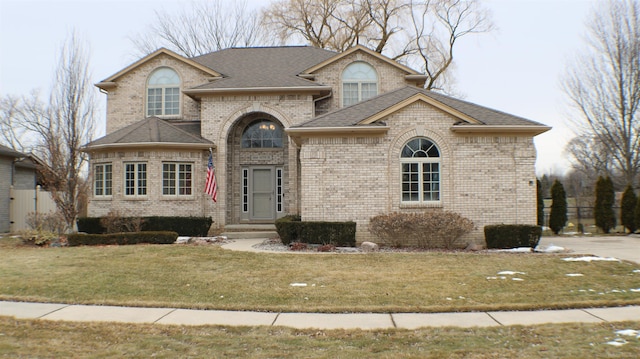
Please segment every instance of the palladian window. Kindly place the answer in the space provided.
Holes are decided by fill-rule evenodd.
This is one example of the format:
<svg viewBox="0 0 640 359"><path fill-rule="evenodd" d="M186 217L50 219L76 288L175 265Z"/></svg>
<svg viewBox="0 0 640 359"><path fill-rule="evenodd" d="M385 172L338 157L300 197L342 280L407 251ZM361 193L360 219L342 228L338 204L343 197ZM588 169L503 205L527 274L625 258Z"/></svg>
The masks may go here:
<svg viewBox="0 0 640 359"><path fill-rule="evenodd" d="M401 154L402 190L401 196L402 202L421 203L431 203L440 201L440 177L441 169L440 164L441 160L440 156L440 152L436 145L430 140L426 138L414 138L407 143L404 147Z"/></svg>
<svg viewBox="0 0 640 359"><path fill-rule="evenodd" d="M377 95L378 93L378 77L374 68L370 65L364 62L355 62L347 66L342 75L342 102L345 107L368 99Z"/></svg>
<svg viewBox="0 0 640 359"><path fill-rule="evenodd" d="M147 84L147 116L171 116L180 114L180 79L177 73L173 70L169 68L164 67L156 70L150 75Z"/></svg>
<svg viewBox="0 0 640 359"><path fill-rule="evenodd" d="M242 148L283 148L283 131L281 126L271 121L265 120L257 120L246 127L242 135Z"/></svg>

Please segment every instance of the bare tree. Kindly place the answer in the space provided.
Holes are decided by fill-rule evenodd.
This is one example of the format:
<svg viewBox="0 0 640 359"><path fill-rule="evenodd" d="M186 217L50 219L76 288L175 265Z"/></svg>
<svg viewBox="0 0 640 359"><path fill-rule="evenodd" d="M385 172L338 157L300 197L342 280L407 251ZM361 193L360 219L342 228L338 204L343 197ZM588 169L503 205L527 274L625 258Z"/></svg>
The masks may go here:
<svg viewBox="0 0 640 359"><path fill-rule="evenodd" d="M3 126L7 124L14 126L13 130L32 140L25 146L41 160L39 167L46 188L50 191L58 209L64 218L68 229L72 229L80 207L79 199L86 192L88 183L84 177L87 159L81 151L81 146L91 141L95 128L94 110L95 106L94 88L90 80L88 53L73 33L61 48L54 78L54 83L48 103L42 102L36 93L18 100L9 96L2 99Z"/></svg>
<svg viewBox="0 0 640 359"><path fill-rule="evenodd" d="M235 46L249 46L260 45L268 42L261 30L257 11L248 11L246 1L234 1L232 5L221 0L215 0L207 2L193 2L190 7L179 13L156 12L156 22L150 26L146 32L130 39L141 55L146 55L161 47L165 47L187 57L193 57Z"/></svg>
<svg viewBox="0 0 640 359"><path fill-rule="evenodd" d="M460 38L470 34L488 32L494 28L489 12L475 0L322 0L280 0L274 2L264 10L263 15L265 25L276 31L283 42L297 35L311 45L337 51L343 51L359 43L396 60L403 61L422 70L428 77L425 87L429 89L445 89L444 75L451 69L454 58L454 48Z"/></svg>
<svg viewBox="0 0 640 359"><path fill-rule="evenodd" d="M0 141L9 147L23 153L26 149L27 137L25 133L24 128L20 123L19 119L22 115L23 110L27 105L24 104L25 99L10 95L6 95L0 99ZM37 93L31 98L35 98L37 104Z"/></svg>
<svg viewBox="0 0 640 359"><path fill-rule="evenodd" d="M600 175L614 177L613 169L611 166L612 160L611 153L605 144L599 140L596 136L589 137L587 135L574 137L566 146L566 149L573 159L573 170L582 173L590 178L594 183Z"/></svg>
<svg viewBox="0 0 640 359"><path fill-rule="evenodd" d="M489 32L495 28L488 10L482 7L479 1L471 0L427 0L412 5L411 16L413 28L413 49L417 57L420 68L428 77L424 88L431 89L443 89L447 87L443 77L450 68L454 60L454 47L461 37L471 34Z"/></svg>
<svg viewBox="0 0 640 359"><path fill-rule="evenodd" d="M570 67L562 82L564 91L578 116L574 121L579 129L578 136L593 138L606 153L607 157L601 159L607 161L612 173L618 173L624 178L625 184L635 184L640 173L640 119L638 115L640 104L640 3L636 0L626 0L599 3L603 8L596 9L587 25L586 48ZM577 153L582 156L601 156L599 152L585 153Z"/></svg>

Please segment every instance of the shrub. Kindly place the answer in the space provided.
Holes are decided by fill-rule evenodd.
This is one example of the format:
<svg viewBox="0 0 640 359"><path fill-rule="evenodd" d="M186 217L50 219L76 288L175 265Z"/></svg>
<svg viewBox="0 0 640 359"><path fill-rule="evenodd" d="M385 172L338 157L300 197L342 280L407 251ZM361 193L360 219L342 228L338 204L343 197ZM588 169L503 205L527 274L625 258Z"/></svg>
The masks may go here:
<svg viewBox="0 0 640 359"><path fill-rule="evenodd" d="M537 223L540 227L544 225L544 198L542 189L542 185L541 181L538 179L536 180L537 200Z"/></svg>
<svg viewBox="0 0 640 359"><path fill-rule="evenodd" d="M100 219L100 223L103 228L105 228L106 233L138 232L142 231L142 225L145 221L139 217L127 217L123 216L118 210L111 210L108 214Z"/></svg>
<svg viewBox="0 0 640 359"><path fill-rule="evenodd" d="M637 228L637 224L635 216L635 211L637 204L637 198L635 194L631 185L628 185L622 197L621 204L621 222L624 227L629 230L630 233L634 233Z"/></svg>
<svg viewBox="0 0 640 359"><path fill-rule="evenodd" d="M596 183L596 195L594 211L595 223L597 227L601 229L605 233L609 233L611 229L615 227L616 223L615 214L613 210L613 206L615 201L615 195L612 181L609 177L603 178L604 177L599 177Z"/></svg>
<svg viewBox="0 0 640 359"><path fill-rule="evenodd" d="M55 233L51 231L43 230L32 229L19 232L19 235L23 243L27 245L46 246L55 241L59 239L59 234Z"/></svg>
<svg viewBox="0 0 640 359"><path fill-rule="evenodd" d="M140 231L173 231L178 233L183 236L197 236L202 237L207 236L210 227L213 222L212 217L170 217L153 216L149 217L121 217L124 218L133 218L133 224L130 220L125 228L136 229L140 223ZM78 231L93 234L103 234L108 232L102 222L105 217L99 218L84 217L78 219ZM128 222L125 219L122 223ZM119 220L115 217L114 221Z"/></svg>
<svg viewBox="0 0 640 359"><path fill-rule="evenodd" d="M393 213L376 216L370 219L369 231L385 244L395 247L400 247L413 245L426 249L441 248L450 249L463 246L458 240L464 235L472 231L475 227L471 220L451 211L430 211L423 213Z"/></svg>
<svg viewBox="0 0 640 359"><path fill-rule="evenodd" d="M29 227L29 228L34 230L60 234L64 233L67 227L67 225L62 214L58 211L54 212L49 212L45 213L41 213L31 212L27 214L26 219L26 223Z"/></svg>
<svg viewBox="0 0 640 359"><path fill-rule="evenodd" d="M140 244L173 244L177 239L179 233L167 231L162 232L150 231L145 232L132 232L120 233L98 234L70 234L67 239L69 246L94 245L117 245Z"/></svg>
<svg viewBox="0 0 640 359"><path fill-rule="evenodd" d="M566 193L563 186L561 182L557 180L555 180L551 188L552 201L549 222L549 226L553 233L557 234L563 229L566 224L568 219L567 214L567 208Z"/></svg>
<svg viewBox="0 0 640 359"><path fill-rule="evenodd" d="M143 217L144 222L142 226L142 231L173 231L182 236L187 236L204 237L208 235L208 232L213 222L212 217L169 217L154 216L150 217Z"/></svg>
<svg viewBox="0 0 640 359"><path fill-rule="evenodd" d="M484 227L485 238L488 249L506 249L524 247L528 247L535 248L538 244L542 234L542 229L540 226L526 225L508 225L503 224L499 225L489 225Z"/></svg>
<svg viewBox="0 0 640 359"><path fill-rule="evenodd" d="M103 227L101 223L101 217L80 217L76 220L78 231L80 232L92 234L99 234L106 233L106 228Z"/></svg>
<svg viewBox="0 0 640 359"><path fill-rule="evenodd" d="M288 245L293 242L300 242L325 245L330 244L338 246L355 246L356 222L323 222L301 221L300 216L290 215L281 218L276 221L276 229L280 237L283 244Z"/></svg>

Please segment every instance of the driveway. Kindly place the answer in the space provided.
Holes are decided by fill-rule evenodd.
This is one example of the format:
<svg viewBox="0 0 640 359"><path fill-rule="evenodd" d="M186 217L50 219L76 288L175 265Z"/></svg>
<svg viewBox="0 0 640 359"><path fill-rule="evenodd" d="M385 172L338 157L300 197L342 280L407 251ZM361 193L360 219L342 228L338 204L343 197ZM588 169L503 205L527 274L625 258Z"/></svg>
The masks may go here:
<svg viewBox="0 0 640 359"><path fill-rule="evenodd" d="M546 236L541 239L539 245L541 247L546 247L554 245L566 248L575 254L589 254L604 257L614 257L620 259L634 262L640 264L640 235L630 235L628 236L593 236L571 237L564 237Z"/></svg>

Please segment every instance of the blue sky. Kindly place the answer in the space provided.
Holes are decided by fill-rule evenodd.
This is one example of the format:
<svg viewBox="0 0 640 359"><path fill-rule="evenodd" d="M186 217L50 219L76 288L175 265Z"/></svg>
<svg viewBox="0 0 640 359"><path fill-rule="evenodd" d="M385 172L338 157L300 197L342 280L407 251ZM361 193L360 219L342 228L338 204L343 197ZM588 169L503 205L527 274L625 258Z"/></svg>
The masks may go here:
<svg viewBox="0 0 640 359"><path fill-rule="evenodd" d="M559 84L560 78L573 54L583 49L582 36L585 32L585 21L597 0L489 0L484 3L491 11L498 30L493 33L463 38L456 49L456 89L469 101L533 120L554 127L551 131L535 138L538 157L536 168L538 174L563 173L569 165L563 150L565 143L573 136L567 121L569 110ZM93 79L95 83L110 76L136 60L130 38L143 31L154 19L156 10L174 11L189 4L190 0L79 0L71 1L49 0L0 0L0 94L22 95L39 88L41 94L48 94L60 46L72 30L77 31L90 48ZM104 95L99 94L101 121L104 116ZM251 4L258 6L264 2L252 0Z"/></svg>

